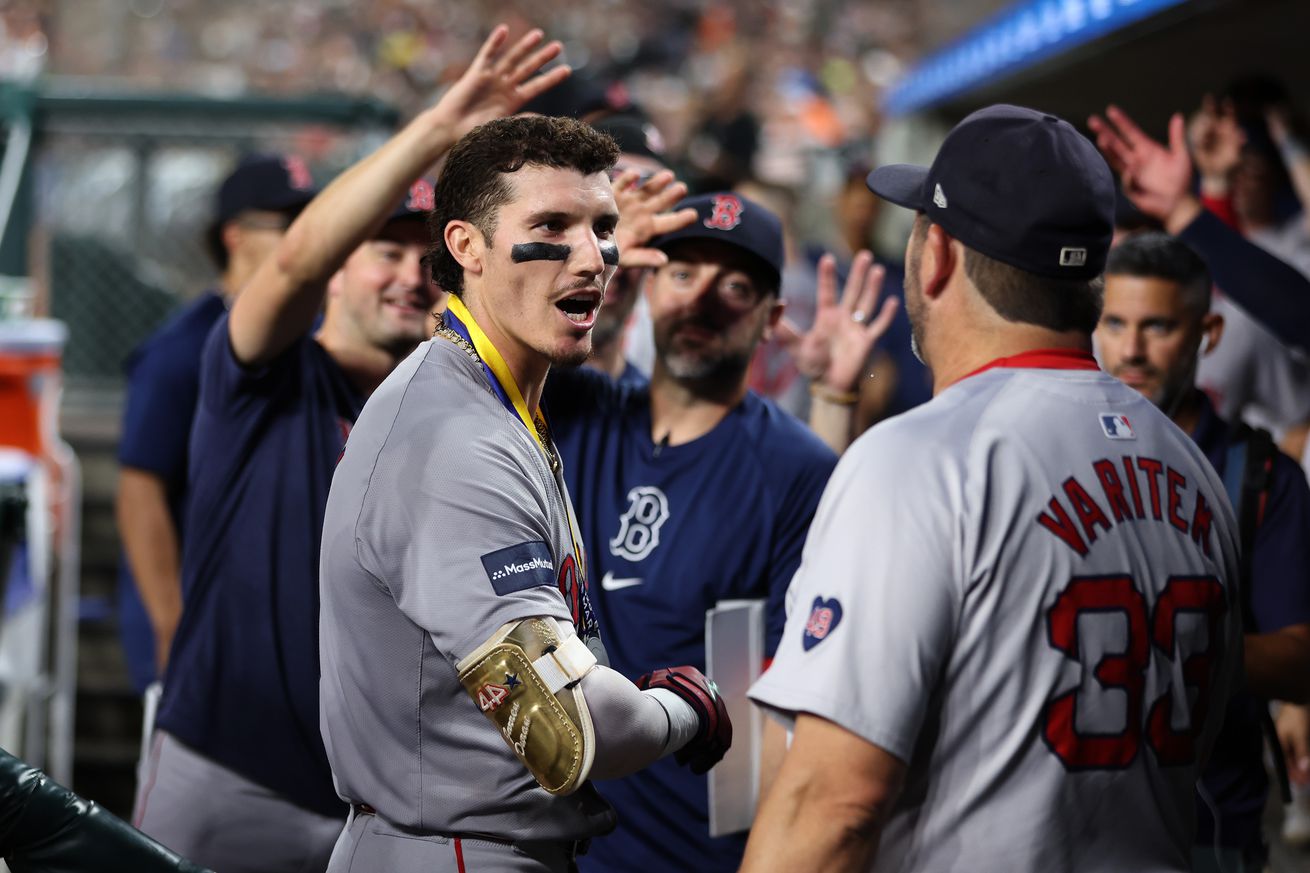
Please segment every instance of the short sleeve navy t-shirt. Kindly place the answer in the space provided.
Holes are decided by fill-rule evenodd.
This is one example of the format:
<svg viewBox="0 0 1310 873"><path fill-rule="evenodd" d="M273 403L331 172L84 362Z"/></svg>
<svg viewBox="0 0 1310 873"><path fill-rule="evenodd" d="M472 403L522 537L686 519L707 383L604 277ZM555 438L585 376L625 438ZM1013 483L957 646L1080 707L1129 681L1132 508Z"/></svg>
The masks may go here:
<svg viewBox="0 0 1310 873"><path fill-rule="evenodd" d="M133 352L126 363L127 393L118 454L119 464L159 476L165 486L174 527L181 535L187 475L188 442L197 399L202 348L213 325L227 310L221 296L209 291L181 309ZM155 645L153 632L125 555L121 556L118 589L120 633L131 679L139 692L155 680Z"/></svg>
<svg viewBox="0 0 1310 873"><path fill-rule="evenodd" d="M241 367L231 353L226 316L216 324L204 347L198 404L192 433L183 568L184 611L172 649L157 724L202 754L306 808L328 815L345 814L334 788L318 724L318 560L323 518L333 471L364 400L329 354L310 336L303 337L270 364L253 370Z"/></svg>
<svg viewBox="0 0 1310 873"><path fill-rule="evenodd" d="M1295 624L1310 623L1310 488L1300 467L1280 451L1274 459L1268 502L1254 540L1249 601L1257 632L1270 632ZM1260 710L1266 703L1241 690L1231 698L1224 723L1201 781L1221 815L1220 843L1239 850L1260 845L1261 823L1269 783L1264 768ZM1193 437L1221 477L1225 474L1232 434L1230 426L1216 415L1209 401L1202 396L1202 411ZM1210 845L1214 840L1214 819L1206 803L1197 798L1197 844Z"/></svg>
<svg viewBox="0 0 1310 873"><path fill-rule="evenodd" d="M705 612L722 600L766 599L766 654L773 655L785 623L785 592L799 564L803 543L822 491L836 462L835 454L798 420L752 392L710 432L687 444L661 447L652 440L649 389L644 383L620 385L594 370L555 370L548 379L544 407L558 447L586 549L591 594L613 667L633 679L657 667L686 664L705 668ZM736 870L740 865L746 834L711 839L708 834L707 781L667 758L636 774L597 786L620 813L617 831L594 841L588 854L578 859L582 870L683 869L691 857L698 871Z"/></svg>

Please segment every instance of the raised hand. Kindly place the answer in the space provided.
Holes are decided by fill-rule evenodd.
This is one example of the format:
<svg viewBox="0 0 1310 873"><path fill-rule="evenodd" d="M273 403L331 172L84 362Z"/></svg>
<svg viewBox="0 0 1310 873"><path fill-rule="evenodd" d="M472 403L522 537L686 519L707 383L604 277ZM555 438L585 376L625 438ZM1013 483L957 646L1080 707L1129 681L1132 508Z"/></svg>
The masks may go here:
<svg viewBox="0 0 1310 873"><path fill-rule="evenodd" d="M1310 785L1310 708L1298 705L1285 704L1280 707L1276 723L1277 731L1287 764L1290 782L1300 785Z"/></svg>
<svg viewBox="0 0 1310 873"><path fill-rule="evenodd" d="M1125 112L1112 105L1107 108L1106 118L1094 115L1087 121L1096 138L1096 143L1111 167L1119 175L1125 195L1144 214L1162 221L1171 234L1181 230L1202 208L1191 192L1193 165L1188 150L1183 116L1176 112L1170 119L1167 146L1146 135Z"/></svg>
<svg viewBox="0 0 1310 873"><path fill-rule="evenodd" d="M540 29L532 30L507 49L508 26L498 24L484 42L467 70L443 96L434 109L449 120L457 139L480 124L513 114L531 99L563 81L572 71L566 64L544 72L538 72L543 65L558 56L562 50L562 44L556 40L541 46L544 35Z"/></svg>
<svg viewBox="0 0 1310 873"><path fill-rule="evenodd" d="M875 264L871 252L863 249L854 257L842 295L838 298L836 260L831 254L825 254L819 261L815 320L811 330L803 333L785 318L778 324L777 337L793 357L800 373L837 394L848 394L855 391L874 345L885 334L894 316L899 301L892 296L877 307L885 276L885 268Z"/></svg>
<svg viewBox="0 0 1310 873"><path fill-rule="evenodd" d="M687 185L675 180L674 174L667 170L654 174L643 184L637 185L640 175L636 170L627 170L613 179L614 194L621 218L614 234L620 253L619 265L624 268L657 268L667 263L668 258L662 251L644 246L654 237L686 227L697 218L697 210L689 208L674 212L667 211L687 195Z"/></svg>
<svg viewBox="0 0 1310 873"><path fill-rule="evenodd" d="M1282 149L1291 137L1292 131L1291 114L1286 106L1278 105L1267 106L1264 114L1270 137L1278 148Z"/></svg>

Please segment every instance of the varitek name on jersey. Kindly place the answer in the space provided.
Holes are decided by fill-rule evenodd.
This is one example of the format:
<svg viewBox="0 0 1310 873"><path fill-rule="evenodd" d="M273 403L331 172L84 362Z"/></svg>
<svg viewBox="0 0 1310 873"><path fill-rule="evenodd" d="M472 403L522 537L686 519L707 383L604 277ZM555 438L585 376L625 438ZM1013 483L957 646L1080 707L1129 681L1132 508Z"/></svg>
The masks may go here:
<svg viewBox="0 0 1310 873"><path fill-rule="evenodd" d="M1169 524L1191 539L1207 556L1211 555L1212 510L1204 495L1190 485L1184 474L1154 458L1124 455L1117 461L1102 459L1093 462L1091 471L1082 478L1071 476L1062 483L1062 490L1051 497L1047 510L1038 515L1036 522L1081 556L1085 556L1098 536L1098 527L1108 532L1114 525L1129 521L1149 520ZM1095 483L1090 489L1084 481Z"/></svg>

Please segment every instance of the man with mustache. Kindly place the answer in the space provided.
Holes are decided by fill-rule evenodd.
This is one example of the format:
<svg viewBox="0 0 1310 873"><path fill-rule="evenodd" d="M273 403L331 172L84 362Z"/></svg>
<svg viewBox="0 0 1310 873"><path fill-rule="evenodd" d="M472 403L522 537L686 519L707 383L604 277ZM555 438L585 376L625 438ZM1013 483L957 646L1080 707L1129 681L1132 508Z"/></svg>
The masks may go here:
<svg viewBox="0 0 1310 873"><path fill-rule="evenodd" d="M1259 871L1263 869L1266 851L1261 824L1269 787L1262 755L1260 711L1270 699L1304 704L1310 696L1310 488L1295 461L1274 449L1265 435L1266 486L1257 497L1258 526L1243 547L1250 574L1243 583L1251 621L1244 644L1245 688L1231 700L1213 758L1203 773L1197 803L1198 829L1193 870ZM1211 278L1204 261L1183 242L1160 232L1129 236L1112 251L1107 264L1104 308L1095 336L1104 368L1147 397L1197 442L1221 476L1244 475L1233 449L1255 452L1261 437L1244 426L1232 426L1218 417L1208 397L1194 385L1199 360L1219 346L1224 317L1211 311Z"/></svg>
<svg viewBox="0 0 1310 873"><path fill-rule="evenodd" d="M321 728L336 788L353 809L328 866L331 872L462 873L466 870L566 873L593 838L613 828L614 813L592 782L624 776L667 756L701 774L718 762L731 743L731 721L714 685L692 666L656 669L633 682L609 668L600 628L590 604L584 551L542 389L553 367L586 361L605 284L619 266L659 266L667 257L641 243L687 218L661 212L685 191L665 172L634 188L635 173L607 178L619 151L613 140L574 119L521 116L490 121L469 131L451 148L434 193L428 259L434 282L452 294L435 336L397 367L367 401L336 470L324 517L321 563ZM376 161L350 179L367 191Z"/></svg>
<svg viewBox="0 0 1310 873"><path fill-rule="evenodd" d="M621 385L588 370L554 371L547 385L547 406L576 501L594 603L614 668L635 679L652 663L705 664L705 611L726 600L766 600L765 657L771 657L785 619L784 601L818 497L836 461L833 452L797 419L747 389L748 365L759 343L777 327L784 310L779 295L784 249L780 219L760 204L730 191L687 198L678 206L696 211L694 221L651 242L669 258L645 283L656 352L650 384ZM734 871L740 865L746 834L710 837L706 778L662 762L601 788L619 814L617 831L597 841L579 864L584 873L638 869L675 869L690 863L697 871ZM836 301L835 271L829 263L824 271L823 347L830 371L816 389L815 402L848 425L855 392L872 344L888 325L891 308L871 320L881 273L865 252L857 259L843 299ZM781 750L781 731L767 742Z"/></svg>

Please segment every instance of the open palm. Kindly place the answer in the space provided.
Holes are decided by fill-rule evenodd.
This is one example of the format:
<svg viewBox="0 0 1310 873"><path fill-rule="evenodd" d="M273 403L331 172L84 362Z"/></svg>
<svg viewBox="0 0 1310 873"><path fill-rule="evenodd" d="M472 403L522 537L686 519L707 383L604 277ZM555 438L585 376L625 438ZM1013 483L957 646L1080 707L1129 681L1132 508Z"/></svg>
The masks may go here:
<svg viewBox="0 0 1310 873"><path fill-rule="evenodd" d="M1169 124L1167 144L1152 139L1120 108L1109 106L1105 118L1094 115L1088 119L1089 126L1096 136L1096 143L1112 169L1119 174L1124 193L1134 205L1146 215L1164 221L1183 199L1190 194L1193 167L1186 140L1185 123L1181 114L1173 114Z"/></svg>
<svg viewBox="0 0 1310 873"><path fill-rule="evenodd" d="M639 174L632 169L622 173L613 180L614 194L620 217L615 236L620 250L620 266L627 268L660 267L667 262L667 255L657 249L646 247L647 243L656 236L678 230L690 224L697 216L696 209L686 208L673 213L668 211L686 195L688 186L676 180L673 173L667 170L655 174L644 183L638 184Z"/></svg>
<svg viewBox="0 0 1310 873"><path fill-rule="evenodd" d="M572 72L567 65L561 65L544 72L538 72L542 66L560 54L563 46L557 40L540 46L545 34L540 30L533 30L506 49L509 31L506 25L498 25L487 38L467 70L442 97L437 108L455 120L455 130L457 138L481 124L515 113L527 102L563 81Z"/></svg>
<svg viewBox="0 0 1310 873"><path fill-rule="evenodd" d="M861 250L853 260L844 290L839 300L837 292L836 260L831 254L825 254L819 261L815 320L811 329L803 334L786 318L779 324L778 337L794 358L799 371L808 378L838 392L849 392L855 389L875 344L887 332L899 302L892 296L876 306L885 277L885 268L875 264L871 252Z"/></svg>

